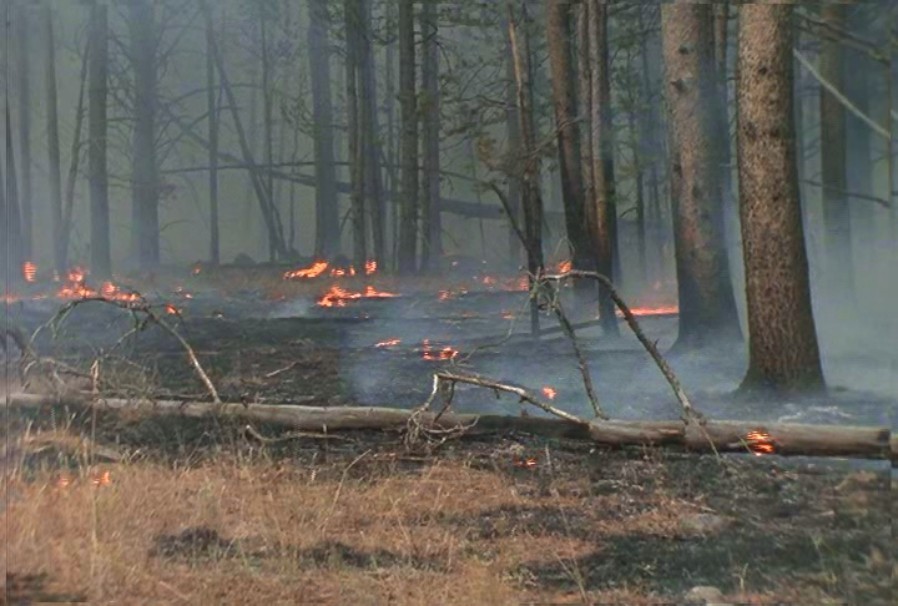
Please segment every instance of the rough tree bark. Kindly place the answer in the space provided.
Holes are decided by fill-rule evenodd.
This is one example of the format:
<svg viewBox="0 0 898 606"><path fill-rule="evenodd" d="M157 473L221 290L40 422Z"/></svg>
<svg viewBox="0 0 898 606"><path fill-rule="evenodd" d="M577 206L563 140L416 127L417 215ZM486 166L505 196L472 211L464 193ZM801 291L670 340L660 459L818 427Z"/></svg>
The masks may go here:
<svg viewBox="0 0 898 606"><path fill-rule="evenodd" d="M89 80L88 94L89 104L88 120L89 136L88 171L89 170L91 222L91 271L97 278L110 279L112 270L111 255L107 163L107 89L108 67L108 21L106 5L97 3L91 7L91 42L88 46Z"/></svg>
<svg viewBox="0 0 898 606"><path fill-rule="evenodd" d="M437 2L423 2L420 16L421 32L423 43L422 70L422 85L423 93L421 113L423 114L422 139L423 148L422 197L422 234L421 267L425 272L437 269L442 251L442 237L440 198L440 112L438 27Z"/></svg>
<svg viewBox="0 0 898 606"><path fill-rule="evenodd" d="M359 33L358 42L360 46L359 77L359 85L361 93L360 116L360 126L362 134L362 151L364 159L365 206L371 229L373 255L379 267L384 267L385 255L385 208L381 162L381 151L378 112L378 101L374 60L375 56L373 44L372 19L372 0L363 0L360 10Z"/></svg>
<svg viewBox="0 0 898 606"><path fill-rule="evenodd" d="M674 223L679 312L679 335L674 347L701 347L741 338L726 250L719 160L721 120L715 116L720 106L716 101L718 89L714 68L714 47L711 5L682 2L662 5L662 31L670 154L671 194Z"/></svg>
<svg viewBox="0 0 898 606"><path fill-rule="evenodd" d="M401 110L401 190L402 194L398 258L398 271L403 274L413 273L416 268L418 206L418 123L416 81L414 20L414 0L399 0L398 22L399 68L399 94Z"/></svg>
<svg viewBox="0 0 898 606"><path fill-rule="evenodd" d="M5 198L6 202L3 216L7 240L8 252L6 259L8 264L6 277L16 276L15 282L22 277L22 265L25 260L24 253L24 244L22 220L18 196L17 175L15 167L10 109L9 104L5 104L4 112L5 116L5 139L6 167Z"/></svg>
<svg viewBox="0 0 898 606"><path fill-rule="evenodd" d="M49 162L48 167L50 179L50 200L51 218L54 252L54 262L56 271L60 276L64 276L67 268L67 240L65 236L62 215L62 193L57 90L55 67L55 44L52 13L49 4L42 7L42 20L44 25L45 59L46 111Z"/></svg>
<svg viewBox="0 0 898 606"><path fill-rule="evenodd" d="M517 103L514 64L514 59L511 51L510 42L506 35L505 39L506 61L506 79L507 77L505 120L506 125L507 149L518 153L521 146L520 117ZM514 216L508 218L509 224L509 259L513 268L517 268L521 258L522 247L519 238L512 225L520 223L522 204L522 182L520 173L516 169L508 174L508 182L507 195L509 202L509 208ZM504 23L504 30L508 30L508 24Z"/></svg>
<svg viewBox="0 0 898 606"><path fill-rule="evenodd" d="M273 93L271 80L272 62L268 30L268 15L265 3L261 3L258 8L259 14L261 91L262 96L263 132L263 160L267 165L271 165L273 161ZM273 208L276 203L274 195L274 178L271 171L266 171L263 183L268 198ZM272 237L268 239L269 261L274 262L277 255Z"/></svg>
<svg viewBox="0 0 898 606"><path fill-rule="evenodd" d="M350 208L353 239L353 262L356 267L363 267L367 256L367 245L365 227L365 160L360 118L360 108L365 102L359 97L359 80L361 51L359 43L359 26L361 19L361 8L359 0L344 0L344 17L346 37L345 70L348 150L351 188L350 201Z"/></svg>
<svg viewBox="0 0 898 606"><path fill-rule="evenodd" d="M841 102L824 87L820 87L820 145L823 215L826 232L825 274L827 283L834 291L838 303L847 303L853 299L853 271L849 205L844 193L847 189L846 154L846 112ZM843 51L841 42L827 35L821 42L820 69L822 78L840 91L844 91ZM834 31L843 31L846 25L845 6L837 3L825 3L821 9L822 20Z"/></svg>
<svg viewBox="0 0 898 606"><path fill-rule="evenodd" d="M528 31L531 21L528 13L526 0L521 1L516 12L514 0L508 0L506 5L510 48L514 67L517 109L520 123L521 144L522 205L524 224L525 243L531 287L535 277L540 276L544 270L542 246L542 229L543 213L540 189L540 159L536 144L536 134L533 110L533 94L531 52ZM540 329L538 308L536 297L531 297L530 311L531 333L537 337Z"/></svg>
<svg viewBox="0 0 898 606"><path fill-rule="evenodd" d="M15 36L17 44L16 49L18 100L18 119L21 184L20 191L20 204L22 216L22 238L23 254L26 259L33 259L33 224L31 158L31 140L30 61L30 53L28 39L30 30L29 7L23 4L16 7L15 20L17 31Z"/></svg>
<svg viewBox="0 0 898 606"><path fill-rule="evenodd" d="M216 265L220 264L219 204L218 195L218 126L219 122L218 105L218 99L220 88L216 86L216 82L213 51L212 50L215 33L211 18L205 25L206 47L206 71L208 127L209 145L208 149L209 169L209 205L210 239L209 259L211 264Z"/></svg>
<svg viewBox="0 0 898 606"><path fill-rule="evenodd" d="M329 19L326 0L311 0L309 4L309 23L308 34L310 79L313 117L313 139L315 166L315 195L316 223L314 252L317 258L327 259L340 250L339 217L334 157L333 114L331 92L330 47L328 31Z"/></svg>
<svg viewBox="0 0 898 606"><path fill-rule="evenodd" d="M574 269L592 270L595 266L595 256L586 211L585 186L580 145L581 139L572 44L572 8L569 0L547 0L546 11L546 35L551 73L551 82L559 160L560 175L567 236L571 250L571 259ZM576 281L577 298L583 305L588 303L596 287L590 280Z"/></svg>
<svg viewBox="0 0 898 606"><path fill-rule="evenodd" d="M824 383L811 300L796 169L794 118L792 88L792 5L764 4L743 4L739 20L738 127L738 158L741 228L743 243L749 335L749 368L741 386L742 390L765 388L777 391L812 390L822 388Z"/></svg>
<svg viewBox="0 0 898 606"><path fill-rule="evenodd" d="M155 18L153 5L147 0L131 0L129 25L131 39L130 56L134 78L134 123L132 147L132 173L131 177L132 195L132 252L134 260L141 269L152 269L159 264L159 180L155 139L156 135L156 114L158 105Z"/></svg>
<svg viewBox="0 0 898 606"><path fill-rule="evenodd" d="M607 29L608 25L607 4L599 0L587 0L589 38L591 43L589 53L591 72L591 105L590 109L591 133L591 154L593 159L594 217L593 231L596 270L602 274L616 279L620 277L616 262L617 251L617 219L613 153L614 148L611 107L610 72ZM614 304L606 287L599 285L599 305L601 325L605 334L615 336L619 334Z"/></svg>

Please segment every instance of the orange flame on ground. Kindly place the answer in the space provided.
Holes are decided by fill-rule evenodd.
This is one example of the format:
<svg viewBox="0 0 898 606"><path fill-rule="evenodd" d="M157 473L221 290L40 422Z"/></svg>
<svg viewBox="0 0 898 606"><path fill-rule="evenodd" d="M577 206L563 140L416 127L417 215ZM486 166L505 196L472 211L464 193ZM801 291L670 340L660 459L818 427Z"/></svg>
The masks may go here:
<svg viewBox="0 0 898 606"><path fill-rule="evenodd" d="M775 444L772 439L769 433L761 430L754 430L746 433L746 441L749 449L757 456L761 456L767 454L775 454L776 450Z"/></svg>
<svg viewBox="0 0 898 606"><path fill-rule="evenodd" d="M166 303L164 307L167 314L174 315L180 315L180 310L175 306L169 303Z"/></svg>
<svg viewBox="0 0 898 606"><path fill-rule="evenodd" d="M326 261L315 261L312 265L306 268L289 271L284 274L284 279L314 278L320 275L326 271L328 264Z"/></svg>
<svg viewBox="0 0 898 606"><path fill-rule="evenodd" d="M674 314L678 314L679 310L678 305L674 304L675 305L661 305L654 307L631 307L630 310L634 316L670 315ZM623 314L619 309L615 311L618 317L623 317Z"/></svg>
<svg viewBox="0 0 898 606"><path fill-rule="evenodd" d="M105 471L98 476L94 477L92 480L93 485L98 487L101 486L105 486L111 484L111 479L109 471Z"/></svg>
<svg viewBox="0 0 898 606"><path fill-rule="evenodd" d="M33 262L29 261L25 261L22 265L22 275L26 282L32 283L36 281L37 266Z"/></svg>
<svg viewBox="0 0 898 606"><path fill-rule="evenodd" d="M550 386L543 386L542 391L543 395L550 400L554 400L557 394L556 390Z"/></svg>
<svg viewBox="0 0 898 606"><path fill-rule="evenodd" d="M286 272L283 277L285 280L296 279L309 279L318 277L322 275L326 272L332 277L344 277L348 276L352 277L357 275L357 271L354 266L349 266L345 268L338 267L334 267L328 272L330 265L327 261L315 261L311 266ZM374 260L365 261L364 270L365 275L371 275L377 272L377 262Z"/></svg>
<svg viewBox="0 0 898 606"><path fill-rule="evenodd" d="M395 339L390 339L378 342L375 345L376 348L386 348L395 346L400 344L401 340L397 338L393 338Z"/></svg>
<svg viewBox="0 0 898 606"><path fill-rule="evenodd" d="M202 271L203 268L201 263L198 263L193 266L191 271L192 275L199 275Z"/></svg>
<svg viewBox="0 0 898 606"><path fill-rule="evenodd" d="M429 361L446 361L454 359L457 356L459 352L452 347L446 346L438 350L432 349L429 339L424 339L422 343L422 359Z"/></svg>
<svg viewBox="0 0 898 606"><path fill-rule="evenodd" d="M572 261L568 260L560 262L557 266L557 271L560 273L566 273L572 270Z"/></svg>
<svg viewBox="0 0 898 606"><path fill-rule="evenodd" d="M370 298L377 299L398 297L398 294L384 291L378 291L372 286L367 286L363 292L355 292L344 289L334 284L328 292L317 301L317 305L324 307L345 307L348 300L353 300L365 298Z"/></svg>

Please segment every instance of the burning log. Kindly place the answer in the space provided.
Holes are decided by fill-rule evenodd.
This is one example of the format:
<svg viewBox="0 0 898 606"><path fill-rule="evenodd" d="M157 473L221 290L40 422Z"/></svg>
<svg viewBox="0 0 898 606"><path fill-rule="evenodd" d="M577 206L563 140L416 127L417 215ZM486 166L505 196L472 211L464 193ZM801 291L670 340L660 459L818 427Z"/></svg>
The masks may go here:
<svg viewBox="0 0 898 606"><path fill-rule="evenodd" d="M294 430L327 433L352 430L404 431L414 414L416 423L435 430L451 430L468 426L465 435L482 435L514 431L549 437L588 440L607 447L642 446L682 447L695 452L736 452L760 454L752 445L760 432L774 446L773 454L782 455L887 459L898 464L898 439L885 427L864 427L753 423L749 421L708 421L703 424L704 433L680 420L664 421L587 421L534 417L441 413L374 407L324 407L297 405L223 403L110 399L95 399L89 394L70 394L61 396L15 393L8 396L8 406L29 408L58 405L78 406L103 410L137 411L149 414L176 414L190 417L219 416L251 421L279 424Z"/></svg>

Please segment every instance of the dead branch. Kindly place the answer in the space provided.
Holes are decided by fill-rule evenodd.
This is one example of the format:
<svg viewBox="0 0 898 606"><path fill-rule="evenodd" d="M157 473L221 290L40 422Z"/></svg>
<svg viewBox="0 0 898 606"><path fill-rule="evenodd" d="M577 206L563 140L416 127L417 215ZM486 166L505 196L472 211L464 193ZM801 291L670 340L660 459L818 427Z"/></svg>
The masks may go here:
<svg viewBox="0 0 898 606"><path fill-rule="evenodd" d="M543 279L553 281L561 281L570 277L583 277L595 279L607 288L612 299L621 311L628 325L656 363L670 385L684 412L684 421L696 420L700 422L704 422L704 416L693 407L683 389L681 384L673 371L662 356L655 345L645 335L641 329L633 313L617 292L609 278L597 272L581 270L571 270L565 273L554 275L544 275Z"/></svg>

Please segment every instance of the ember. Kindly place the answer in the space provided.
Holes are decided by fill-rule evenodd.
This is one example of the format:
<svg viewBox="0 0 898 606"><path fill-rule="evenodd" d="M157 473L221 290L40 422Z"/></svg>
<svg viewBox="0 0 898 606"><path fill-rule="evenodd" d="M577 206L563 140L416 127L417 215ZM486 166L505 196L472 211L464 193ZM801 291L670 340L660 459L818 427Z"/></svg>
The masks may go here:
<svg viewBox="0 0 898 606"><path fill-rule="evenodd" d="M26 282L32 283L36 281L37 266L33 262L29 261L25 261L22 266L22 275Z"/></svg>
<svg viewBox="0 0 898 606"><path fill-rule="evenodd" d="M174 315L180 315L180 310L175 306L171 304L167 303L166 303L164 307L167 314Z"/></svg>
<svg viewBox="0 0 898 606"><path fill-rule="evenodd" d="M677 305L662 305L655 307L634 307L630 309L634 316L672 315L678 314L679 310ZM616 313L618 317L623 317L623 313L618 309Z"/></svg>
<svg viewBox="0 0 898 606"><path fill-rule="evenodd" d="M770 434L761 430L755 430L749 432L745 437L748 447L757 457L765 454L775 454L776 448Z"/></svg>
<svg viewBox="0 0 898 606"><path fill-rule="evenodd" d="M393 339L390 339L378 342L375 345L376 348L386 348L395 346L400 344L401 340L397 338Z"/></svg>
<svg viewBox="0 0 898 606"><path fill-rule="evenodd" d="M543 386L542 391L543 395L550 400L554 400L558 392L553 388L549 386Z"/></svg>
<svg viewBox="0 0 898 606"><path fill-rule="evenodd" d="M378 299L398 297L398 294L384 291L378 291L372 286L367 286L363 292L352 292L335 285L330 288L330 289L324 296L317 301L317 305L324 307L345 307L348 300L364 299Z"/></svg>
<svg viewBox="0 0 898 606"><path fill-rule="evenodd" d="M431 346L429 338L422 341L422 359L429 361L446 361L454 359L458 354L459 352L452 347L446 346L441 349L436 349Z"/></svg>
<svg viewBox="0 0 898 606"><path fill-rule="evenodd" d="M557 271L560 273L566 273L571 271L572 267L572 262L569 260L560 262L557 266Z"/></svg>

